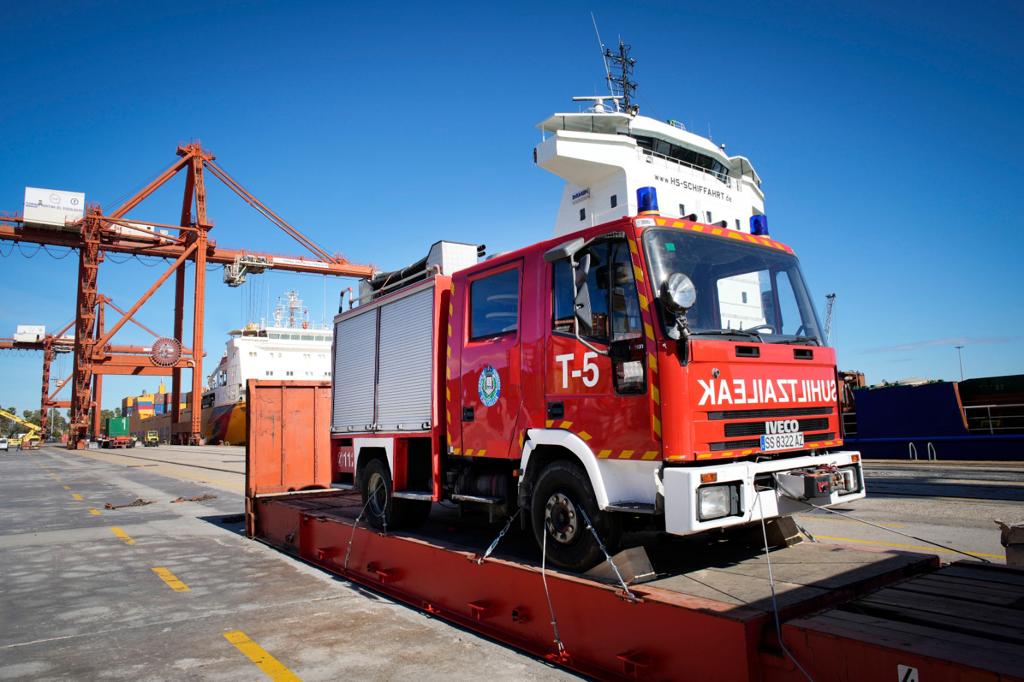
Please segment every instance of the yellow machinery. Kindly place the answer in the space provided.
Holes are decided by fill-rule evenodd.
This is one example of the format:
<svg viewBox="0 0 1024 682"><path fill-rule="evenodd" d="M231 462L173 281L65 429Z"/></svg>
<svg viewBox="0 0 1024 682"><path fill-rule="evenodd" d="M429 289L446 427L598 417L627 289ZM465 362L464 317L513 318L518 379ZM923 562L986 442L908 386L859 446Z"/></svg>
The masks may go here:
<svg viewBox="0 0 1024 682"><path fill-rule="evenodd" d="M40 440L42 439L42 430L40 426L19 417L15 414L2 409L0 409L0 416L8 419L24 427L29 431L20 439L16 437L10 441L13 446L15 441L17 439L19 446L22 440L26 440L34 438Z"/></svg>

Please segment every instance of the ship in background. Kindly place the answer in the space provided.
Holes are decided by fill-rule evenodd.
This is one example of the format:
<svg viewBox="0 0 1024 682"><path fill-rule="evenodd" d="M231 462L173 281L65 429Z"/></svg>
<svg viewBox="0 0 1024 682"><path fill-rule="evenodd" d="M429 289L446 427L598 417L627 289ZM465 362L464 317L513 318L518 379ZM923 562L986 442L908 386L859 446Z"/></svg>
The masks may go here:
<svg viewBox="0 0 1024 682"><path fill-rule="evenodd" d="M1024 447L1024 374L967 379L958 382L922 380L881 386L867 386L863 374L856 372L841 372L843 423L846 444L871 459L966 460L1020 460Z"/></svg>
<svg viewBox="0 0 1024 682"><path fill-rule="evenodd" d="M245 445L247 429L246 383L250 379L311 380L330 381L332 333L329 327L313 325L309 320L308 311L296 292L288 291L277 300L271 325L250 323L242 328L230 331L224 354L208 379L201 400L202 417L201 428L205 444ZM123 398L122 414L130 417L131 433L141 438L149 430L159 431L161 441L171 441L172 397L162 382L157 393ZM180 422L191 419L191 394L187 394L181 406Z"/></svg>

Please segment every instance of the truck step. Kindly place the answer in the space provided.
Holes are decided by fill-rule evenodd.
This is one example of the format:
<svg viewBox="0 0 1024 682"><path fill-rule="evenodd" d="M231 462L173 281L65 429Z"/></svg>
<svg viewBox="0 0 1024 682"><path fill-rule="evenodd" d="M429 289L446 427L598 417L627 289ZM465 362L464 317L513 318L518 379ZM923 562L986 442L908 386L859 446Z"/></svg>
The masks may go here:
<svg viewBox="0 0 1024 682"><path fill-rule="evenodd" d="M504 497L488 496L481 496L458 494L453 494L451 497L452 500L462 502L468 502L492 505L502 504L504 501Z"/></svg>
<svg viewBox="0 0 1024 682"><path fill-rule="evenodd" d="M331 483L330 486L331 488L339 490L352 490L356 487L354 484L346 483Z"/></svg>
<svg viewBox="0 0 1024 682"><path fill-rule="evenodd" d="M433 497L432 493L426 492L404 491L393 492L393 498L428 501L432 501Z"/></svg>
<svg viewBox="0 0 1024 682"><path fill-rule="evenodd" d="M605 511L621 512L637 514L656 514L655 505L650 503L632 502L616 502L608 505L605 509Z"/></svg>

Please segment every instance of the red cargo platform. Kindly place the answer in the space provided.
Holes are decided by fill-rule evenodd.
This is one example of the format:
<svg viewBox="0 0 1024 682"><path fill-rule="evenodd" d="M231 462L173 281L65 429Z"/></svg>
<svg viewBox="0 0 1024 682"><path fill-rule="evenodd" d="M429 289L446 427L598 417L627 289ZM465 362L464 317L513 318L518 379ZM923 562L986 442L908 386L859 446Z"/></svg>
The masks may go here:
<svg viewBox="0 0 1024 682"><path fill-rule="evenodd" d="M319 567L443 619L587 675L602 679L801 680L806 677L783 652L776 635L764 549L701 546L699 553L693 544L669 544L675 555L657 579L631 587L633 600L618 587L575 575L540 569L537 553L524 538L509 533L491 559L476 561L498 530L454 518L454 512L436 506L430 522L417 532L383 534L354 523L362 507L358 494L331 490L327 433L330 387L314 382L251 382L249 388L250 428L247 453L247 530L249 535ZM940 570L935 556L804 543L770 552L785 646L815 680L1018 679L1024 663L1024 582L1021 572L958 565ZM970 628L948 602L961 601L960 612L976 609ZM656 555L656 570L667 564ZM999 627L980 628L989 619Z"/></svg>

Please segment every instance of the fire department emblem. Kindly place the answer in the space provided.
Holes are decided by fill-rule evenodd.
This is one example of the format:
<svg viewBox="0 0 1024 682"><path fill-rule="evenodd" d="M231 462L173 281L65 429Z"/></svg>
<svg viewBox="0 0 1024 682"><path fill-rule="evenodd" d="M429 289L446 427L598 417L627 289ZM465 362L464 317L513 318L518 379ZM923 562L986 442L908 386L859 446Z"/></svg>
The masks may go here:
<svg viewBox="0 0 1024 682"><path fill-rule="evenodd" d="M500 377L497 371L493 366L487 365L481 372L478 382L478 393L481 401L487 408L492 406L499 400L501 389L501 384Z"/></svg>

